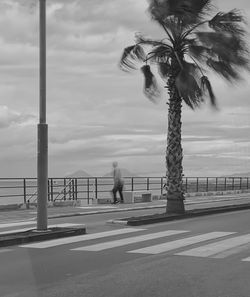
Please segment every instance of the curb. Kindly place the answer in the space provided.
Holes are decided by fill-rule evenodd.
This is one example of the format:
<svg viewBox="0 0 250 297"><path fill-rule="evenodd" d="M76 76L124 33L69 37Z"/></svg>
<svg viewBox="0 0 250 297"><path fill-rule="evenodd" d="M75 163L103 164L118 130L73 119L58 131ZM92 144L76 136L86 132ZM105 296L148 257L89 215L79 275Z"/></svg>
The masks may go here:
<svg viewBox="0 0 250 297"><path fill-rule="evenodd" d="M20 204L9 204L5 205L0 205L0 210L1 212L8 211L16 210L20 209Z"/></svg>
<svg viewBox="0 0 250 297"><path fill-rule="evenodd" d="M101 214L117 212L132 211L148 209L165 208L166 208L166 205L157 205L153 206L145 206L130 208L122 208L118 209L102 210L85 212L69 213L51 215L47 218L51 219L67 217L82 216L86 215Z"/></svg>
<svg viewBox="0 0 250 297"><path fill-rule="evenodd" d="M99 214L112 213L116 212L133 211L151 209L155 209L166 208L166 204L162 205L152 205L136 207L120 208L115 209L97 210L85 212L67 213L57 214L53 214L48 217L50 219L62 218L67 217L81 216ZM221 200L215 199L208 201L201 201L203 200L197 201L186 201L186 205L203 204L207 204L213 202L218 203L222 201L229 201L232 199L224 198ZM235 199L232 200L235 200L250 199L248 198L239 198ZM238 205L247 205L247 203L243 203ZM230 207L228 206L222 206L225 207ZM213 207L213 209L215 208L217 207ZM212 208L207 208L210 209Z"/></svg>
<svg viewBox="0 0 250 297"><path fill-rule="evenodd" d="M41 241L55 239L59 238L66 237L81 235L86 234L86 229L85 225L80 226L82 227L66 228L62 228L56 227L43 231L38 231L34 229L31 229L26 231L8 234L3 234L5 235L0 236L0 247L4 247L9 246L23 244L31 242Z"/></svg>
<svg viewBox="0 0 250 297"><path fill-rule="evenodd" d="M105 223L112 224L117 224L124 225L128 225L127 222L129 221L123 220L109 220Z"/></svg>
<svg viewBox="0 0 250 297"><path fill-rule="evenodd" d="M234 205L224 206L211 208L207 208L187 211L183 214L173 214L169 215L162 213L164 214L158 214L149 216L135 217L122 219L112 220L107 221L107 223L118 224L133 226L137 226L146 224L150 224L164 222L189 218L201 216L205 215L209 215L226 212L237 211L241 210L250 209L250 204L248 203L249 204Z"/></svg>

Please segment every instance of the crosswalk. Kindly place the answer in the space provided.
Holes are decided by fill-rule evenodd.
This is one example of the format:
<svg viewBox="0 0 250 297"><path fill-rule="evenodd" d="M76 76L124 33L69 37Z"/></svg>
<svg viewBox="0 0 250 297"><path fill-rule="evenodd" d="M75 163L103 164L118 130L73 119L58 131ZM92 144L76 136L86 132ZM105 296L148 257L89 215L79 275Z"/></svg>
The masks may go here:
<svg viewBox="0 0 250 297"><path fill-rule="evenodd" d="M47 249L62 246L72 253L96 253L108 250L120 248L120 252L133 255L137 254L142 256L151 255L166 254L179 257L184 257L203 258L220 259L227 258L234 255L245 263L250 262L250 234L241 234L237 232L223 231L216 231L200 233L189 230L171 230L157 231L153 232L145 228L129 227L123 227L123 228L100 232L50 240L19 245L19 248L32 249ZM14 250L14 249L4 249L0 249L0 254Z"/></svg>
<svg viewBox="0 0 250 297"><path fill-rule="evenodd" d="M122 252L129 254L154 255L167 253L174 256L185 257L192 257L222 259L236 254L245 253L240 260L244 262L250 262L250 234L239 234L236 232L215 231L198 234L194 234L191 230L168 230L157 232L150 232L146 229L142 228L130 228L125 228L107 231L64 238L60 238L51 240L21 245L18 247L30 249L46 249L64 245L70 252L99 252L112 249L117 249L123 247ZM141 245L141 248L133 249L134 244ZM71 247L75 242L83 246Z"/></svg>

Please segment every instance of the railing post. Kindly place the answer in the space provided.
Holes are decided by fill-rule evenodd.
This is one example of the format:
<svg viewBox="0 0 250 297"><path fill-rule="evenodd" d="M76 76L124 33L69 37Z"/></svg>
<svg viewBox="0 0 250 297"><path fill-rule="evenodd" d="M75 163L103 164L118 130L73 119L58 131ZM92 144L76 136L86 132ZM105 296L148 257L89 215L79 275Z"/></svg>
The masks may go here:
<svg viewBox="0 0 250 297"><path fill-rule="evenodd" d="M97 183L98 181L96 177L95 179L95 199L99 198L98 197L97 190L98 192L98 187Z"/></svg>
<svg viewBox="0 0 250 297"><path fill-rule="evenodd" d="M26 204L26 180L24 177L23 182L23 190L24 200L24 204Z"/></svg>
<svg viewBox="0 0 250 297"><path fill-rule="evenodd" d="M227 189L227 181L226 183L227 178L225 176L224 188L225 192Z"/></svg>
<svg viewBox="0 0 250 297"><path fill-rule="evenodd" d="M78 194L77 196L78 192L77 179L76 177L75 179L75 200L77 200Z"/></svg>
<svg viewBox="0 0 250 297"><path fill-rule="evenodd" d="M216 176L216 184L215 191L219 190L218 189L218 178Z"/></svg>
<svg viewBox="0 0 250 297"><path fill-rule="evenodd" d="M186 194L188 191L188 178L186 177L185 185L186 189Z"/></svg>
<svg viewBox="0 0 250 297"><path fill-rule="evenodd" d="M147 178L147 190L149 190L149 178Z"/></svg>
<svg viewBox="0 0 250 297"><path fill-rule="evenodd" d="M196 192L199 192L199 178L197 177L196 190Z"/></svg>
<svg viewBox="0 0 250 297"><path fill-rule="evenodd" d="M89 205L90 193L89 194L90 187L89 178L87 178L87 200Z"/></svg>
<svg viewBox="0 0 250 297"><path fill-rule="evenodd" d="M47 185L48 199L49 202L50 200L50 181L48 178Z"/></svg>
<svg viewBox="0 0 250 297"><path fill-rule="evenodd" d="M73 178L70 182L70 201L71 199L74 200L74 181Z"/></svg>
<svg viewBox="0 0 250 297"><path fill-rule="evenodd" d="M50 182L50 188L51 200L53 203L53 180L51 177Z"/></svg>
<svg viewBox="0 0 250 297"><path fill-rule="evenodd" d="M232 179L232 190L234 190L234 176Z"/></svg>
<svg viewBox="0 0 250 297"><path fill-rule="evenodd" d="M66 199L66 179L64 177L64 202Z"/></svg>
<svg viewBox="0 0 250 297"><path fill-rule="evenodd" d="M68 194L68 200L71 200L71 191L72 183L70 178L68 184L66 180L66 201L67 199L67 192ZM68 187L68 192L67 189L67 185Z"/></svg>
<svg viewBox="0 0 250 297"><path fill-rule="evenodd" d="M135 190L134 189L134 178L132 176L131 181L131 191Z"/></svg>
<svg viewBox="0 0 250 297"><path fill-rule="evenodd" d="M163 177L161 177L161 196L163 193Z"/></svg>

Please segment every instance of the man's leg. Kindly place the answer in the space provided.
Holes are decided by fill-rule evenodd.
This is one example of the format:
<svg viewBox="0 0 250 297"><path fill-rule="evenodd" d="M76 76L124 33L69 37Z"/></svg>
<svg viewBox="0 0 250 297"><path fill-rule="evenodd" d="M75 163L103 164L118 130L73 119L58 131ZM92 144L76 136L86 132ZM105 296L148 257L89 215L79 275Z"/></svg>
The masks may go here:
<svg viewBox="0 0 250 297"><path fill-rule="evenodd" d="M116 188L118 187L114 187L112 190L113 196L113 204L116 204L117 203L117 199L116 194L118 189Z"/></svg>
<svg viewBox="0 0 250 297"><path fill-rule="evenodd" d="M124 202L123 197L123 192L122 194L123 188L123 186L120 186L119 189L119 193L121 200L122 204Z"/></svg>

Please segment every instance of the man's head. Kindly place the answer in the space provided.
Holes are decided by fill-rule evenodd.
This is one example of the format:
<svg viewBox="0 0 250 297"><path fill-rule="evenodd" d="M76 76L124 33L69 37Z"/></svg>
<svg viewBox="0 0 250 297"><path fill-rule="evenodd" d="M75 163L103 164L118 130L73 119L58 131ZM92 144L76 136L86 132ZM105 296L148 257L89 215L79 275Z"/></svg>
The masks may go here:
<svg viewBox="0 0 250 297"><path fill-rule="evenodd" d="M114 161L112 165L113 165L113 168L116 168L118 166L118 162Z"/></svg>

